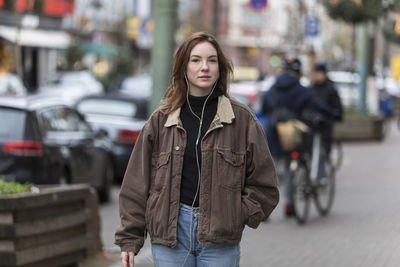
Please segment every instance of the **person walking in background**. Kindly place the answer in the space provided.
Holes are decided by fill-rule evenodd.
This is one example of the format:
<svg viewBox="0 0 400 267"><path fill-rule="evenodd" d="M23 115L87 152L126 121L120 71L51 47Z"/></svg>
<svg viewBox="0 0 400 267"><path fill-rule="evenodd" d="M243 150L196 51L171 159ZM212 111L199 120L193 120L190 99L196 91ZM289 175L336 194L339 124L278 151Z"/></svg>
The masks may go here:
<svg viewBox="0 0 400 267"><path fill-rule="evenodd" d="M142 247L148 231L151 239L153 259L156 266L166 267L189 266L210 266L221 267L239 266L240 252L239 244L245 224L254 229L269 216L278 203L279 195L274 166L262 128L254 114L245 106L230 98L227 89L228 79L232 72L232 67L215 38L207 33L199 32L193 34L185 40L175 54L171 83L165 94L164 104L153 113L141 132L130 159L121 188L119 199L121 224L115 235L115 243L121 247L121 256L124 267L133 267L134 257Z"/></svg>
<svg viewBox="0 0 400 267"><path fill-rule="evenodd" d="M311 87L312 92L321 100L331 108L337 111L338 115L333 119L327 122L322 132L322 141L324 145L325 149L328 154L330 153L333 139L333 130L335 121L342 121L342 116L343 110L340 98L333 82L327 76L327 69L326 64L322 63L317 63L313 69L313 83Z"/></svg>
<svg viewBox="0 0 400 267"><path fill-rule="evenodd" d="M292 119L301 119L302 112L308 108L332 117L338 117L339 113L324 103L312 94L310 90L300 84L301 70L302 65L300 59L294 58L292 59L285 59L282 73L277 77L276 81L269 91L264 94L262 106L262 111L267 117L266 127L267 138L271 153L276 163L280 161L286 161L286 155L281 146L276 128L277 123L281 121L286 121ZM285 194L285 215L290 216L294 215L294 211L291 198L290 185L289 187L290 180L286 173L284 174ZM286 170L288 167L288 162L284 162Z"/></svg>

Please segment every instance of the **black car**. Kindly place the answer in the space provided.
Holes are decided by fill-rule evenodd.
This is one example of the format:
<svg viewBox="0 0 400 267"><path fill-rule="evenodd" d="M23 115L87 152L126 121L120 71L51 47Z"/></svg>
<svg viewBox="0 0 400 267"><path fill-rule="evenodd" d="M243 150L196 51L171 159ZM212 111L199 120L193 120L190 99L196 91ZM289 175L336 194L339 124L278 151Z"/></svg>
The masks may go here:
<svg viewBox="0 0 400 267"><path fill-rule="evenodd" d="M146 122L148 115L147 111L148 105L148 98L138 98L131 95L125 94L119 92L109 93L109 94L84 97L76 105L77 110L84 115L86 120L90 123L93 129L106 131L109 138L112 142L112 147L113 163L115 167L115 176L119 182L123 176L127 166L128 161L135 143L141 130Z"/></svg>
<svg viewBox="0 0 400 267"><path fill-rule="evenodd" d="M109 197L111 183L114 176L110 150L110 142L100 133L95 133L81 115L74 109L64 104L60 100L34 96L19 98L0 98L0 120L2 125L0 129L0 178L22 182L29 182L37 184L82 183L88 183L97 189L99 193L100 200L107 201Z"/></svg>

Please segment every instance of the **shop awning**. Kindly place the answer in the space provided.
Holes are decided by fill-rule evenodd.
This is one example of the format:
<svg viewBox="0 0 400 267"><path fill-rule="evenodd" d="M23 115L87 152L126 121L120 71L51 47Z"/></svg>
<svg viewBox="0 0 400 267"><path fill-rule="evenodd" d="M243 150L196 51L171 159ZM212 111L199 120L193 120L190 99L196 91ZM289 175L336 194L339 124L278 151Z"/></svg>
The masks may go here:
<svg viewBox="0 0 400 267"><path fill-rule="evenodd" d="M38 47L60 49L67 48L71 42L71 38L69 34L63 31L53 31L38 29L28 29L24 28L19 31L19 43L21 46ZM0 37L1 37L15 44L17 39L18 33L18 29L15 27L4 26L0 26Z"/></svg>

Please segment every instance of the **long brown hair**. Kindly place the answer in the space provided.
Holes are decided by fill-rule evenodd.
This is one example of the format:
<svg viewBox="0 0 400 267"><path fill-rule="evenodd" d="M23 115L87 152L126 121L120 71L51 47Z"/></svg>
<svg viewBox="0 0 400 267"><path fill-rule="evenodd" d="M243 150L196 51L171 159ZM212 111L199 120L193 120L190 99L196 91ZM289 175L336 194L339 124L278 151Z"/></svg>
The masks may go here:
<svg viewBox="0 0 400 267"><path fill-rule="evenodd" d="M205 32L196 32L189 36L182 44L177 51L174 57L173 69L172 73L171 82L165 93L164 98L162 101L165 104L170 104L171 108L166 113L168 115L180 107L185 103L187 90L184 76L189 61L191 50L198 44L202 42L208 42L216 49L219 68L219 78L217 82L216 88L221 90L225 96L228 96L227 87L229 78L233 71L233 68L231 63L222 51L221 47L214 37L210 34Z"/></svg>

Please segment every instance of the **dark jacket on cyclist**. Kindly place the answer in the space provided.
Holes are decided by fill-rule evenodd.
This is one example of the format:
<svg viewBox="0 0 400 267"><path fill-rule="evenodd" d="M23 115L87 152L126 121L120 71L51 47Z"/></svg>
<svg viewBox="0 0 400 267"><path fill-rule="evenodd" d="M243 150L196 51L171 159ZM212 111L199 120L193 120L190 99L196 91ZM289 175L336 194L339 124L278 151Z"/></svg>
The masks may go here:
<svg viewBox="0 0 400 267"><path fill-rule="evenodd" d="M327 122L326 123L324 128L322 132L322 138L326 149L328 153L330 152L333 139L333 129L335 121L341 121L343 116L341 111L343 110L340 98L336 89L333 82L327 78L324 82L320 83L314 83L311 87L312 93L331 108L337 111L338 116Z"/></svg>
<svg viewBox="0 0 400 267"><path fill-rule="evenodd" d="M331 108L315 97L309 89L301 85L298 78L293 75L289 72L283 72L277 79L275 83L270 90L265 93L263 101L262 110L267 117L266 127L268 142L271 154L275 157L278 157L282 155L282 151L280 145L277 133L275 128L276 120L272 119L274 113L279 109L285 109L291 112L293 117L299 117L302 111L307 108L315 110L327 116L337 117L340 115Z"/></svg>
<svg viewBox="0 0 400 267"><path fill-rule="evenodd" d="M316 96L330 107L338 112L338 116L334 119L337 121L341 121L342 119L342 106L340 98L334 84L331 80L327 79L325 82L321 83L315 83L311 86L311 90Z"/></svg>

